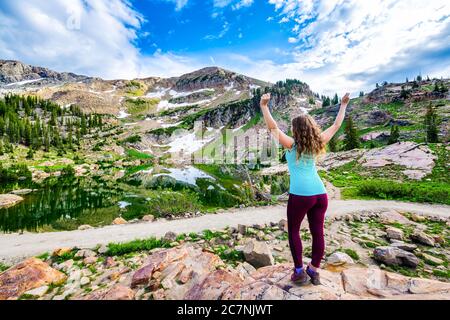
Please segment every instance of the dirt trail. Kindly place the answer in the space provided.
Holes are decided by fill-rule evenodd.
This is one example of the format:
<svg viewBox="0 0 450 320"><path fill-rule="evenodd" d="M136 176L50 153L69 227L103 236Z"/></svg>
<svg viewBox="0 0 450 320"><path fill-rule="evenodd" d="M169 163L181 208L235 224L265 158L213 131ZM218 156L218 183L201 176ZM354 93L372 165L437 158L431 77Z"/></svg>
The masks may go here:
<svg viewBox="0 0 450 320"><path fill-rule="evenodd" d="M189 219L111 226L81 231L77 230L72 231L45 233L0 234L0 262L10 264L15 263L27 257L40 254L61 247L94 247L98 244L107 244L111 242L123 242L141 238L147 238L152 236L159 237L163 236L166 232L171 231L178 233L199 232L208 229L219 229L240 224L249 225L276 222L285 217L285 204L265 207L253 207L241 209L235 209L216 214L211 214ZM450 206L440 205L433 205L392 201L360 200L330 200L327 216L331 217L343 215L362 210L387 210L392 209L417 213L424 215L437 215L450 218Z"/></svg>

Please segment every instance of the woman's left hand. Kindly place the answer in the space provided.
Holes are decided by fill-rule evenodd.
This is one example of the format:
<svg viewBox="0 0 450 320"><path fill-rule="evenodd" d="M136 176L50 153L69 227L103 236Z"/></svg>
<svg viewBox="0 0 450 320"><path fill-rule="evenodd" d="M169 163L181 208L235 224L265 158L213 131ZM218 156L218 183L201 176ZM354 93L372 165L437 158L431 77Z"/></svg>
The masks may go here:
<svg viewBox="0 0 450 320"><path fill-rule="evenodd" d="M345 106L345 108L348 104L350 100L350 96L349 98L350 93L347 93L342 97L341 102L341 106Z"/></svg>

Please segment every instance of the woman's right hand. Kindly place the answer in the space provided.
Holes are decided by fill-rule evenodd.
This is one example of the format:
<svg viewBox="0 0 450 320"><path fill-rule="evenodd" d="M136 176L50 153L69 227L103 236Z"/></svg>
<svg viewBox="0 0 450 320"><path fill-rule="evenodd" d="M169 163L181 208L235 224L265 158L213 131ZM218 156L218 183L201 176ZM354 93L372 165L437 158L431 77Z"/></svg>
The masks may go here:
<svg viewBox="0 0 450 320"><path fill-rule="evenodd" d="M263 95L262 94L260 102L261 106L267 106L270 100L271 96L271 94L269 93L267 93Z"/></svg>

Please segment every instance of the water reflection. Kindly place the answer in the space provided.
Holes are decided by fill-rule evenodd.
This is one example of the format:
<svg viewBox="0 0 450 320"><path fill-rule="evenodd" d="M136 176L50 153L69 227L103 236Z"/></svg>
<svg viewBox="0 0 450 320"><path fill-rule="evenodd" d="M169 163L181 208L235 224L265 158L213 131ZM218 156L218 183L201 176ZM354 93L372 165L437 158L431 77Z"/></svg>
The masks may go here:
<svg viewBox="0 0 450 320"><path fill-rule="evenodd" d="M24 196L24 201L10 208L0 209L0 229L4 232L11 232L23 230L32 231L52 229L61 230L75 229L79 225L85 223L93 225L99 225L107 223L112 219L122 213L120 208L117 204L119 200L123 200L124 193L121 189L106 182L92 180L71 178L60 178L46 181L34 192Z"/></svg>

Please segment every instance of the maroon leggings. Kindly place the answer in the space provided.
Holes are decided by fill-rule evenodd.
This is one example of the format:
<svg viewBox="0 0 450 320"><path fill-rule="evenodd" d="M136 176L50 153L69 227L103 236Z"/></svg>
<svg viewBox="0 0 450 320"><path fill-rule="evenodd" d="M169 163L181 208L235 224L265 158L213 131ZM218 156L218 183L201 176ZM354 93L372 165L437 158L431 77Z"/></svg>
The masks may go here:
<svg viewBox="0 0 450 320"><path fill-rule="evenodd" d="M300 236L300 226L306 214L307 216L310 230L312 237L312 259L311 263L314 267L319 268L321 260L323 256L325 248L324 233L324 223L325 215L328 205L328 199L327 194L323 194L311 196L302 196L290 194L287 207L288 229L289 243L294 262L296 268L299 268L303 266L302 257L302 244Z"/></svg>

